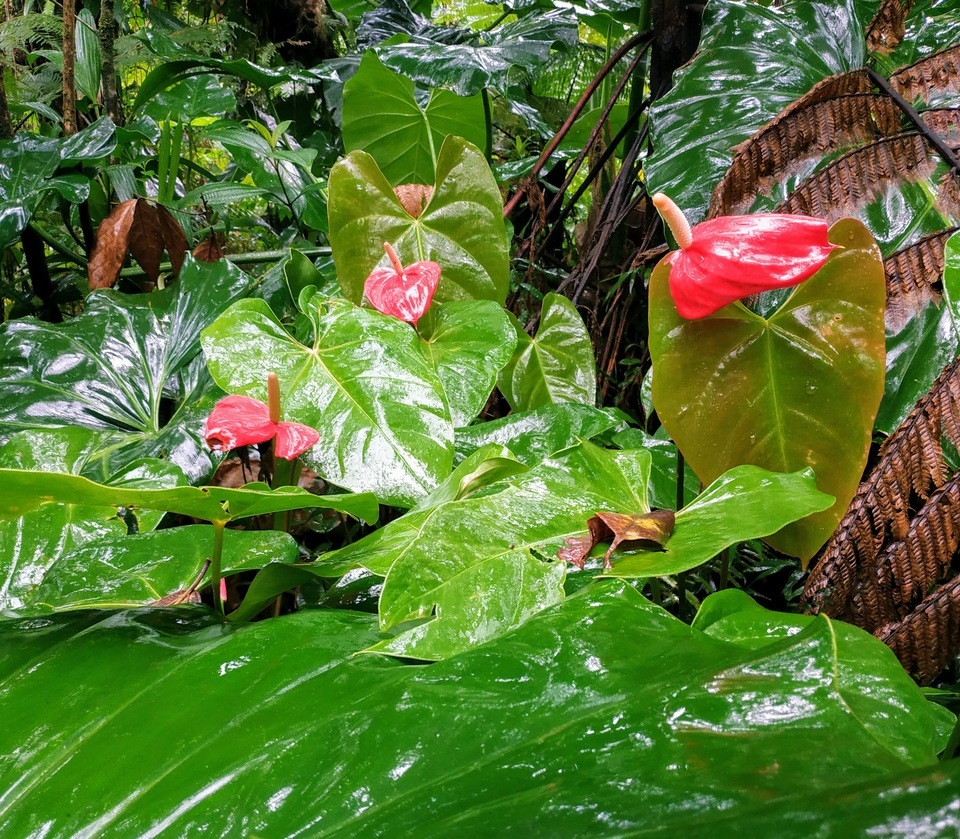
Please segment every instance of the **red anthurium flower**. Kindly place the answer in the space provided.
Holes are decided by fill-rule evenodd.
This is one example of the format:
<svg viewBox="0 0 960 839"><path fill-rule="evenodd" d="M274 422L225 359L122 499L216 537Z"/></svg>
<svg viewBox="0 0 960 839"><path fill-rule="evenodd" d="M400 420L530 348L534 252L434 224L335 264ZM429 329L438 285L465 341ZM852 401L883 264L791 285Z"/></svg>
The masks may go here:
<svg viewBox="0 0 960 839"><path fill-rule="evenodd" d="M670 292L679 314L686 319L703 318L744 297L769 290L797 285L818 271L836 246L828 241L828 227L826 221L805 216L778 214L721 217L701 223L692 229L675 203L661 192L653 197L653 202L678 242L679 250L668 254Z"/></svg>
<svg viewBox="0 0 960 839"><path fill-rule="evenodd" d="M430 306L440 278L441 266L431 261L418 262L404 269L395 251L389 243L383 243L392 267L380 267L373 270L364 283L364 294L373 307L382 313L396 317L414 325Z"/></svg>
<svg viewBox="0 0 960 839"><path fill-rule="evenodd" d="M286 460L292 460L317 443L319 439L319 433L309 426L292 422L276 422L271 420L269 406L255 399L239 395L230 395L219 401L208 417L204 434L207 443L213 450L226 451L244 446L263 442L275 438L275 455Z"/></svg>

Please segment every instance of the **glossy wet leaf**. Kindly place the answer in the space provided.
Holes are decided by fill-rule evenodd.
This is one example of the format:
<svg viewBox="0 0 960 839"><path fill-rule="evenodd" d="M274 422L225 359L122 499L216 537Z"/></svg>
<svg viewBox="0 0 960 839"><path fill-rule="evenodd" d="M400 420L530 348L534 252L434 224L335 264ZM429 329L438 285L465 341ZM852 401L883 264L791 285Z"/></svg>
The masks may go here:
<svg viewBox="0 0 960 839"><path fill-rule="evenodd" d="M300 487L286 486L272 490L264 483L252 483L239 488L215 486L197 487L154 488L140 483L129 485L109 485L98 483L82 476L58 472L2 468L0 472L0 519L13 519L52 503L141 508L176 513L213 522L229 522L237 519L279 512L317 507L335 509L374 524L378 517L379 508L374 496L368 493L315 495Z"/></svg>
<svg viewBox="0 0 960 839"><path fill-rule="evenodd" d="M768 541L778 549L807 561L833 531L860 481L883 388L885 283L881 260L873 239L860 223L847 219L831 227L831 240L842 245L815 276L803 283L768 320L737 303L699 321L685 321L677 314L668 290L668 266L658 265L650 282L650 347L654 370L653 397L659 418L701 480L708 483L737 464L752 464L783 473L812 466L820 488L837 499L830 509L799 522Z"/></svg>
<svg viewBox="0 0 960 839"><path fill-rule="evenodd" d="M250 278L226 261L210 264L197 262L188 257L177 284L147 295L127 295L111 291L97 291L87 298L84 313L64 324L53 325L29 319L7 322L0 327L0 386L5 394L0 406L0 437L23 428L75 426L116 431L116 440L103 452L117 467L142 456L169 458L193 480L201 480L213 470L210 454L202 439L202 422L220 394L198 363L200 330L250 287Z"/></svg>
<svg viewBox="0 0 960 839"><path fill-rule="evenodd" d="M530 411L512 413L506 417L456 429L455 442L456 457L459 461L486 444L495 443L506 446L523 463L532 466L551 455L573 446L582 441L588 441L622 427L623 420L610 411L574 403L547 405Z"/></svg>
<svg viewBox="0 0 960 839"><path fill-rule="evenodd" d="M545 13L526 17L498 27L485 33L482 41L473 43L427 43L423 41L380 45L378 53L387 66L425 85L449 87L458 93L467 96L479 93L484 88L506 90L508 76L515 67L527 72L546 63L554 50L573 47L578 39L575 20L566 9L554 9Z"/></svg>
<svg viewBox="0 0 960 839"><path fill-rule="evenodd" d="M436 188L423 213L415 219L403 207L373 158L364 152L354 150L330 170L329 236L339 281L346 297L359 304L364 282L375 267L389 264L382 243L393 244L403 264L431 260L441 265L442 273L436 299L441 302L453 299L490 299L502 304L506 297L509 280L508 243L502 217L502 199L497 185L481 151L461 138L448 137L438 151Z"/></svg>
<svg viewBox="0 0 960 839"><path fill-rule="evenodd" d="M592 406L596 403L596 370L592 342L582 318L576 308L566 297L549 292L543 299L540 322L537 333L531 338L514 318L518 343L514 355L501 374L498 386L514 411L527 411L547 405L568 402L582 403Z"/></svg>
<svg viewBox="0 0 960 839"><path fill-rule="evenodd" d="M864 61L863 30L866 23L856 12L854 0L835 2L792 2L776 7L723 0L711 3L704 14L703 33L696 57L676 74L672 90L657 102L650 115L654 152L649 159L645 171L650 191L664 191L696 221L703 218L713 189L731 162L734 148L826 76L860 67Z"/></svg>
<svg viewBox="0 0 960 839"><path fill-rule="evenodd" d="M407 183L434 184L437 155L444 139L449 134L460 136L481 149L486 145L486 127L481 96L462 97L448 91L434 89L425 108L421 108L414 94L414 85L408 79L385 67L372 50L364 54L358 70L344 85L342 126L345 151L363 150L372 156L389 182L394 186Z"/></svg>
<svg viewBox="0 0 960 839"><path fill-rule="evenodd" d="M423 353L441 383L454 427L458 428L469 425L481 412L495 386L498 374L512 356L516 340L516 333L504 309L493 301L475 300L471 301L456 301L435 305L417 325Z"/></svg>
<svg viewBox="0 0 960 839"><path fill-rule="evenodd" d="M37 611L92 608L121 608L147 605L188 587L195 581L212 553L213 530L210 526L194 525L135 535L108 536L86 544L75 550L62 553L32 593L30 606ZM274 561L292 563L299 559L299 547L289 534L276 531L244 531L227 529L224 534L222 563L224 576L243 570L258 569Z"/></svg>
<svg viewBox="0 0 960 839"><path fill-rule="evenodd" d="M846 828L836 835L893 835L884 826L935 815L946 832L960 825L954 805L959 763L935 764L941 720L881 644L866 635L851 667L846 634L821 617L795 637L755 652L691 629L626 588L610 582L541 614L505 638L428 668L403 666L377 657L352 655L378 638L374 617L326 608L233 629L194 609L81 613L0 623L0 684L5 710L0 747L10 758L0 768L0 827L13 837L42 831L50 839L94 833L229 836L288 836L304 829L331 837L521 833L533 836L741 835L745 821L761 836L816 834L817 819ZM877 721L856 712L868 702L883 709L885 736L877 738ZM856 708L848 703L853 685L860 692Z"/></svg>
<svg viewBox="0 0 960 839"><path fill-rule="evenodd" d="M35 589L64 554L99 539L127 534L128 520L142 532L148 532L159 524L162 514L155 511L138 511L122 518L115 506L97 506L95 499L80 498L77 504L50 504L19 517L3 516L0 520L0 609L23 609L35 599ZM0 469L58 471L127 486L172 487L185 483L185 478L175 466L158 461L140 461L114 475L104 473L105 463L100 454L101 448L109 443L110 433L78 428L21 431L0 448Z"/></svg>
<svg viewBox="0 0 960 839"><path fill-rule="evenodd" d="M874 424L877 431L889 436L906 417L920 398L928 392L934 381L946 365L953 361L960 346L960 336L947 303L941 305L931 302L922 310L916 313L895 332L888 331L886 337L886 374L884 395ZM959 274L952 281L960 281Z"/></svg>
<svg viewBox="0 0 960 839"><path fill-rule="evenodd" d="M832 507L833 498L818 490L813 473L809 469L793 473L775 473L749 464L730 469L713 482L692 502L677 513L673 533L662 551L643 551L615 557L613 568L603 573L625 577L646 577L674 574L693 568L709 560L731 545L751 539L766 537L799 520Z"/></svg>
<svg viewBox="0 0 960 839"><path fill-rule="evenodd" d="M677 509L677 448L670 440L648 434L640 428L627 428L613 436L611 442L621 448L645 448L651 453L651 473L649 487L649 496L651 507ZM699 480L688 464L684 462L683 489L683 506L692 502L700 490Z"/></svg>
<svg viewBox="0 0 960 839"><path fill-rule="evenodd" d="M309 426L319 431L320 441L304 459L331 483L353 490L376 492L384 503L408 507L427 494L451 471L453 432L440 383L425 361L416 333L410 325L342 300L324 301L315 295L308 307L316 338L312 347L300 344L287 333L263 300L241 300L204 331L203 346L210 372L224 390L266 400L266 374L274 370L279 378L284 417Z"/></svg>

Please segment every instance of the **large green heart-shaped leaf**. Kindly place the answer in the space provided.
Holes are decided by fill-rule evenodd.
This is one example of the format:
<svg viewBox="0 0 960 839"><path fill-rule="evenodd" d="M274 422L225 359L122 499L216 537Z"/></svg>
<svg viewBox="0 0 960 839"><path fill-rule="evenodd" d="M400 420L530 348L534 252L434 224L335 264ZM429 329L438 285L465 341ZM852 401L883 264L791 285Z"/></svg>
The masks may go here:
<svg viewBox="0 0 960 839"><path fill-rule="evenodd" d="M666 835L740 837L745 822L757 836L807 837L828 824L830 836L903 836L903 825L936 824L934 835L950 835L960 827L955 805L960 761L936 762L944 722L879 641L819 618L794 637L754 651L685 626L622 584L608 582L541 614L505 638L426 669L353 654L378 638L374 617L324 608L233 629L203 612L178 610L78 613L0 622L0 689L5 713L0 738L0 827L4 835L65 839L84 835L165 836L291 836L301 832L332 837L492 835L627 837ZM871 703L883 713L862 714Z"/></svg>
<svg viewBox="0 0 960 839"><path fill-rule="evenodd" d="M440 380L454 427L465 427L476 418L486 403L496 383L498 374L511 358L516 342L516 333L506 312L497 302L484 300L454 301L434 306L417 325L424 355Z"/></svg>
<svg viewBox="0 0 960 839"><path fill-rule="evenodd" d="M856 12L854 0L819 2L805 0L772 6L728 0L713 0L704 13L703 34L697 56L677 72L673 88L651 110L652 152L644 169L650 192L665 191L695 222L705 215L712 191L732 160L734 148L824 77L860 67L864 61L863 24Z"/></svg>
<svg viewBox="0 0 960 839"><path fill-rule="evenodd" d="M47 505L12 520L9 515L0 516L0 609L24 609L35 600L36 589L64 554L101 538L126 534L130 525L145 533L159 524L162 513L152 512L128 513L122 518L116 506L106 506L93 497L82 497L72 504ZM99 455L101 448L110 441L111 433L78 428L21 431L0 448L0 469L25 470L25 474L41 474L37 470L82 475L126 487L173 487L186 482L182 472L171 464L159 461L139 461L115 475L104 474L105 461ZM13 491L13 503L22 503Z"/></svg>
<svg viewBox="0 0 960 839"><path fill-rule="evenodd" d="M109 290L91 293L84 313L65 324L54 325L30 319L7 322L0 327L0 383L5 395L0 406L0 436L25 428L75 426L119 432L105 454L115 469L141 457L165 457L180 467L191 480L200 481L212 471L211 457L202 439L202 422L214 403L217 392L202 368L193 363L199 356L199 331L248 289L251 279L225 260L214 263L198 263L188 256L176 285L147 295L126 295Z"/></svg>
<svg viewBox="0 0 960 839"><path fill-rule="evenodd" d="M268 306L261 300L241 300L203 332L203 347L212 376L225 390L267 400L266 383L269 371L278 373L285 419L308 424L320 433L320 443L305 454L303 459L332 483L356 491L375 491L383 503L409 507L428 494L451 471L453 456L453 431L440 382L424 358L416 332L405 322L338 300L323 300L315 295L306 312L314 322L315 343L311 347L298 343L284 329Z"/></svg>
<svg viewBox="0 0 960 839"><path fill-rule="evenodd" d="M573 303L561 294L549 293L543 299L540 323L536 336L530 337L514 318L518 342L513 358L500 375L498 386L514 411L527 411L546 405L567 402L576 402L593 406L596 401L596 369L592 342L582 318Z"/></svg>
<svg viewBox="0 0 960 839"><path fill-rule="evenodd" d="M383 248L384 242L392 243L404 265L429 259L440 264L442 271L436 299L489 299L504 303L509 285L508 241L502 218L502 199L498 186L480 150L463 139L450 136L445 139L438 155L435 191L420 217L413 219L401 205L390 184L369 154L354 150L331 169L329 184L329 237L341 287L348 298L360 304L366 278L378 264L389 264Z"/></svg>
<svg viewBox="0 0 960 839"><path fill-rule="evenodd" d="M214 538L213 528L206 526L194 525L135 535L112 536L98 539L60 556L33 591L31 607L39 611L91 608L120 608L147 605L187 588L203 570L212 550ZM299 546L289 534L277 531L245 531L228 529L224 533L222 552L222 575L227 576L242 570L258 569L272 562L296 562L299 557Z"/></svg>
<svg viewBox="0 0 960 839"><path fill-rule="evenodd" d="M706 318L690 322L678 316L668 288L669 265L658 264L650 283L650 348L654 371L653 399L659 417L701 480L708 483L737 464L752 464L783 473L813 467L819 488L837 498L832 508L792 525L768 541L779 549L808 560L832 532L859 484L871 440L873 421L883 392L885 283L882 262L872 237L858 221L844 220L831 227L830 240L840 246L818 273L798 287L775 313L766 319L735 303Z"/></svg>
<svg viewBox="0 0 960 839"><path fill-rule="evenodd" d="M447 135L460 136L481 149L486 145L486 128L483 104L480 96L462 97L448 91L434 90L425 109L417 102L412 82L384 66L372 50L364 54L358 70L344 86L343 95L342 128L345 151L362 150L371 155L392 185L411 183L434 184L438 150Z"/></svg>

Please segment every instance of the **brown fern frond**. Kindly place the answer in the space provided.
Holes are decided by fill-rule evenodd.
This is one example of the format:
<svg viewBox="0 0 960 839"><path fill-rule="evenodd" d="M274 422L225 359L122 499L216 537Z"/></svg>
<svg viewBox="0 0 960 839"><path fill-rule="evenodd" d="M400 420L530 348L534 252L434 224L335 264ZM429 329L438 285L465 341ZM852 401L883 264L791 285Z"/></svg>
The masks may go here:
<svg viewBox="0 0 960 839"><path fill-rule="evenodd" d="M901 621L890 623L877 630L874 634L892 649L906 670L921 684L929 683L950 664L960 651L960 577L956 577L948 584L941 587L925 598L917 608Z"/></svg>
<svg viewBox="0 0 960 839"><path fill-rule="evenodd" d="M873 567L881 550L889 539L904 541L909 530L912 498L927 499L931 491L943 485L947 477L940 440L944 436L956 447L960 442L960 362L960 358L946 367L928 392L881 447L877 465L860 485L843 518L828 542L820 559L806 581L803 599L804 609L846 619L854 618L852 602L859 579Z"/></svg>
<svg viewBox="0 0 960 839"><path fill-rule="evenodd" d="M947 230L932 234L893 254L884 261L887 288L886 325L893 332L899 331L905 323L932 302L939 304L941 297L939 287L944 267L944 248L947 241L960 227L954 227Z"/></svg>
<svg viewBox="0 0 960 839"><path fill-rule="evenodd" d="M880 54L888 54L893 51L902 39L905 33L905 23L915 0L883 0L875 16L868 26L866 33L866 42L868 49L872 52Z"/></svg>
<svg viewBox="0 0 960 839"><path fill-rule="evenodd" d="M861 570L852 605L855 623L871 632L886 623L904 619L935 586L945 580L955 552L960 545L960 475L955 474L949 481L933 493L913 520L904 539L888 546L878 558L876 565Z"/></svg>
<svg viewBox="0 0 960 839"><path fill-rule="evenodd" d="M804 160L814 155L851 146L901 132L900 110L887 96L870 93L855 93L822 98L823 90L815 88L803 98L780 114L747 141L738 146L730 167L713 192L708 217L719 216L745 212L755 196L768 189L770 184L795 174ZM865 75L850 73L843 76L851 86L861 85ZM838 86L837 77L825 80L834 88Z"/></svg>
<svg viewBox="0 0 960 839"><path fill-rule="evenodd" d="M863 206L883 194L888 185L905 181L918 181L931 176L938 161L931 154L925 139L915 132L876 141L841 157L803 182L791 195L776 208L777 212L802 214L825 218L832 222L846 215L854 213Z"/></svg>
<svg viewBox="0 0 960 839"><path fill-rule="evenodd" d="M933 94L960 90L960 44L955 44L931 55L925 57L893 74L889 80L891 85L902 96L909 101L920 99L927 103Z"/></svg>
<svg viewBox="0 0 960 839"><path fill-rule="evenodd" d="M920 115L927 126L941 135L950 146L955 148L960 146L960 108L940 108L924 110Z"/></svg>

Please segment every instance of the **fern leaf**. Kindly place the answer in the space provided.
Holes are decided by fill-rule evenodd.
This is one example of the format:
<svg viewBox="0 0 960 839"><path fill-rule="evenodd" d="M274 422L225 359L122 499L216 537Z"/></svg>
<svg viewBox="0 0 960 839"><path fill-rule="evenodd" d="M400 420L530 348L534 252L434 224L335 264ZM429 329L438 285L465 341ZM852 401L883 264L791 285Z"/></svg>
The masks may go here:
<svg viewBox="0 0 960 839"><path fill-rule="evenodd" d="M932 176L937 162L922 135L915 133L907 133L895 137L880 139L862 148L848 153L807 179L784 201L777 207L777 212L804 214L835 221L841 217L851 214L881 195L890 184L921 180Z"/></svg>
<svg viewBox="0 0 960 839"><path fill-rule="evenodd" d="M790 107L738 148L730 168L715 189L711 201L709 217L745 212L756 196L767 190L771 183L782 180L796 173L803 161L814 155L844 148L898 133L901 129L900 112L887 96L869 93L852 93L825 99L817 97L802 107ZM846 74L849 79L856 74Z"/></svg>
<svg viewBox="0 0 960 839"><path fill-rule="evenodd" d="M908 672L920 683L928 683L951 663L960 648L960 577L956 577L948 584L941 587L925 598L917 608L901 621L891 623L879 629L875 635L892 649Z"/></svg>
<svg viewBox="0 0 960 839"><path fill-rule="evenodd" d="M905 33L905 23L915 0L883 0L875 16L868 26L866 33L866 42L868 49L872 52L880 54L890 54L901 41Z"/></svg>
<svg viewBox="0 0 960 839"><path fill-rule="evenodd" d="M803 597L804 608L846 619L855 619L853 600L859 579L876 566L878 556L888 540L904 541L909 531L912 500L916 498L925 501L933 490L944 485L947 473L940 440L944 436L956 447L960 442L960 362L959 358L943 370L931 388L880 449L878 463L860 486L838 527L828 542L819 561L808 578Z"/></svg>
<svg viewBox="0 0 960 839"><path fill-rule="evenodd" d="M944 249L947 241L960 227L954 227L929 235L888 257L884 262L887 290L886 327L896 333L910 319L932 302L939 304L941 297L939 287L944 267Z"/></svg>
<svg viewBox="0 0 960 839"><path fill-rule="evenodd" d="M908 101L920 99L928 103L934 94L960 90L960 43L925 57L893 74L890 78L891 85Z"/></svg>

